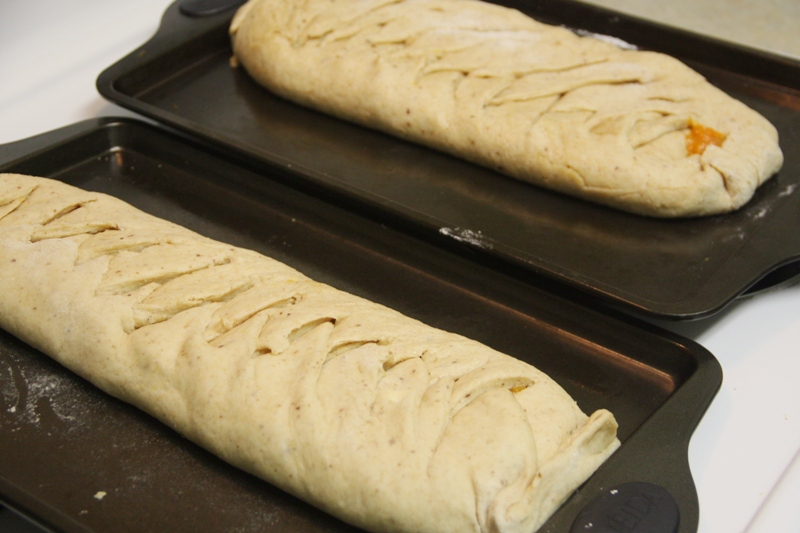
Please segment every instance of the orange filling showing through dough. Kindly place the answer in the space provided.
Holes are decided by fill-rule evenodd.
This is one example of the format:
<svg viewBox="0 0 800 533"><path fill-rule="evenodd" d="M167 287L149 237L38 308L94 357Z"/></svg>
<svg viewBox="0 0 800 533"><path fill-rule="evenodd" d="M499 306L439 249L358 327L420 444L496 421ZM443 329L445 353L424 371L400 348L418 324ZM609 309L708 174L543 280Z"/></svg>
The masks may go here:
<svg viewBox="0 0 800 533"><path fill-rule="evenodd" d="M726 139L726 135L711 128L690 120L689 125L689 131L686 138L686 147L689 155L702 154L709 145L721 146Z"/></svg>

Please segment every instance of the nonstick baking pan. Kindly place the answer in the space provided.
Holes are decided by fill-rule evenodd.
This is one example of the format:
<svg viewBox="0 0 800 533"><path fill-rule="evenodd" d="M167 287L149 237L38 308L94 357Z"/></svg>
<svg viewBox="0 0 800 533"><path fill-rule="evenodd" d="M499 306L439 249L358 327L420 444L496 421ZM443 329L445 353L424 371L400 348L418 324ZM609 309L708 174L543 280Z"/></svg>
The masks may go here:
<svg viewBox="0 0 800 533"><path fill-rule="evenodd" d="M640 504L642 495L659 495L649 500L650 532L695 532L698 524L698 502L688 463L688 444L693 431L722 382L721 369L715 358L698 344L587 299L563 297L545 281L536 285L474 257L467 257L381 222L370 213L327 200L327 190L305 190L288 170L265 173L233 159L213 145L139 120L106 118L88 121L0 147L0 171L41 175L117 196L144 210L224 242L257 250L291 265L318 280L381 303L437 327L466 335L539 367L562 385L586 412L605 406L617 416L622 447L548 520L541 532L570 533L580 512L592 514L620 495ZM341 532L354 529L247 474L230 467L135 408L110 397L0 329L0 502L53 531L72 533L179 531L206 532Z"/></svg>
<svg viewBox="0 0 800 533"><path fill-rule="evenodd" d="M294 105L258 86L240 69L231 68L227 29L233 8L208 17L186 15L178 1L167 10L155 37L99 75L97 86L102 96L159 122L232 149L253 159L265 167L291 171L295 180L310 182L404 222L446 237L474 252L525 267L533 276L545 276L643 314L668 319L689 319L710 316L747 291L761 289L800 272L800 149L800 63L666 27L569 0L519 1L505 3L547 23L564 25L575 30L615 36L641 48L667 52L687 62L714 83L766 116L778 128L786 162L779 174L760 189L748 205L734 214L686 220L662 220L633 215L550 192L443 154Z"/></svg>

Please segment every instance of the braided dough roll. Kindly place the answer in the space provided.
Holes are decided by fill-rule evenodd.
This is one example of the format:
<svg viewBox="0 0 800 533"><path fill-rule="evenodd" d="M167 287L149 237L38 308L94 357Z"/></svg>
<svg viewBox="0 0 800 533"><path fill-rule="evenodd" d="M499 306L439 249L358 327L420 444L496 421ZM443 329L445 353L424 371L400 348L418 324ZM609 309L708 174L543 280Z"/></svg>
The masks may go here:
<svg viewBox="0 0 800 533"><path fill-rule="evenodd" d="M136 405L224 459L342 519L370 531L417 532L527 532L535 530L619 446L613 415L603 409L587 417L563 389L534 367L458 335L435 329L387 308L311 280L290 267L255 252L220 243L144 213L119 200L47 179L0 174L0 326L113 395Z"/></svg>
<svg viewBox="0 0 800 533"><path fill-rule="evenodd" d="M515 10L473 0L251 0L237 11L230 28L235 64L241 64L255 80L277 94L298 103L456 155L537 185L639 214L663 217L707 215L735 210L745 204L760 185L780 169L783 159L775 128L759 114L720 91L678 60L658 53L627 50L591 36L579 36L564 28L541 24Z"/></svg>

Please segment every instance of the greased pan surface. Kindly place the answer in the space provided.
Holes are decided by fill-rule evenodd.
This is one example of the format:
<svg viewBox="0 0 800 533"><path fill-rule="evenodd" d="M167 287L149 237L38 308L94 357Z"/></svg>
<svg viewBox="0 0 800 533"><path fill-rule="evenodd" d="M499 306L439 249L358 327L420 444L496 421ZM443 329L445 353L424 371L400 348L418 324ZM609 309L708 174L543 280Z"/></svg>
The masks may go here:
<svg viewBox="0 0 800 533"><path fill-rule="evenodd" d="M722 381L719 363L699 345L617 313L572 300L435 245L324 200L325 191L305 192L292 186L292 175L277 173L260 175L195 141L137 121L104 119L89 121L0 148L0 170L41 175L117 196L144 210L220 240L262 252L290 264L314 278L390 306L434 326L464 334L535 365L561 383L586 412L603 406L614 412L620 424L621 448L551 519L541 531L568 533L577 514L594 498L629 480L654 483L668 490L681 512L680 532L696 532L699 508L687 460L689 438ZM268 485L221 462L141 412L106 395L0 329L0 500L55 531L92 533L169 531L314 532L349 531L353 529Z"/></svg>
<svg viewBox="0 0 800 533"><path fill-rule="evenodd" d="M781 275L794 275L800 262L800 167L800 91L800 64L567 0L513 1L507 4L546 22L619 37L642 48L668 52L688 62L720 87L765 115L778 128L786 161L781 173L765 185L744 209L729 215L687 220L658 220L628 214L547 191L422 147L296 106L257 86L241 69L231 69L227 28L232 11L208 18L184 16L176 3L166 12L157 34L139 49L106 70L98 78L98 89L106 98L156 120L245 154L263 165L292 171L296 180L310 182L424 229L431 234L440 234L473 251L524 267L533 275L551 278L629 309L661 318L686 319L712 315L761 280L758 288L771 284L764 276L782 267Z"/></svg>

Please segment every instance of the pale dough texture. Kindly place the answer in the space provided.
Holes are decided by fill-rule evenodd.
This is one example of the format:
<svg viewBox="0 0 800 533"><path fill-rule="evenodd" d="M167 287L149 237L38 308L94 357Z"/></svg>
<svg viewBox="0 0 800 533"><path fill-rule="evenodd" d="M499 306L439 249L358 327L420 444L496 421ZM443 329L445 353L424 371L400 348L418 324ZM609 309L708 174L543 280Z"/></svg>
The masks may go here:
<svg viewBox="0 0 800 533"><path fill-rule="evenodd" d="M286 265L260 254L207 239L186 229L144 213L115 198L74 188L56 180L0 173L0 326L110 393L140 407L219 456L342 519L370 531L415 532L533 532L618 446L614 416L602 409L587 417L561 387L534 367L461 336L435 329L387 308L314 281Z"/></svg>
<svg viewBox="0 0 800 533"><path fill-rule="evenodd" d="M702 76L672 57L656 53L624 49L599 38L577 35L568 29L542 24L512 9L474 0L251 0L238 11L230 27L235 63L242 65L255 80L277 94L301 104L441 150L535 184L634 213L662 217L688 217L729 212L746 204L760 185L778 171L783 160L775 128L759 114L708 83ZM693 154L687 148L687 137L694 124L715 130L725 139Z"/></svg>

